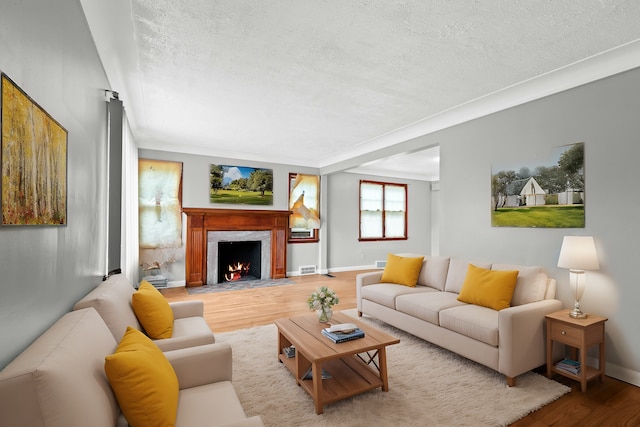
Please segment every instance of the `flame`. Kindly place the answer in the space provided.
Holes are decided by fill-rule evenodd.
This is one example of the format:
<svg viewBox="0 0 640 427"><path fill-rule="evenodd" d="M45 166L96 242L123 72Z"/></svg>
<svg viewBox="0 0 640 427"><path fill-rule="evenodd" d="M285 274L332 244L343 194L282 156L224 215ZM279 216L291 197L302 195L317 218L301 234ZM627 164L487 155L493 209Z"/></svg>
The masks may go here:
<svg viewBox="0 0 640 427"><path fill-rule="evenodd" d="M249 273L250 263L238 262L234 264L229 264L227 268L229 273L225 273L224 277L226 281L236 281L241 279L245 275Z"/></svg>

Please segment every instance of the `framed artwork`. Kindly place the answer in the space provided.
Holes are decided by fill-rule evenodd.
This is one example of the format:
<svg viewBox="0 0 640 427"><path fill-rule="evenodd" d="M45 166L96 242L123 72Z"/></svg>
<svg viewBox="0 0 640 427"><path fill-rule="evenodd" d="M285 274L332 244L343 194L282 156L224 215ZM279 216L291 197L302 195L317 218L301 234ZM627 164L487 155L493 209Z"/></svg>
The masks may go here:
<svg viewBox="0 0 640 427"><path fill-rule="evenodd" d="M2 96L1 108L2 124L1 156L2 160L2 225L58 225L62 226L67 224L67 154L68 132L8 77L3 72L1 76Z"/></svg>
<svg viewBox="0 0 640 427"><path fill-rule="evenodd" d="M547 161L538 162L530 165L521 163L512 167L492 167L491 193L491 221L493 227L570 228L585 228L584 142L579 142L558 147L549 157Z"/></svg>
<svg viewBox="0 0 640 427"><path fill-rule="evenodd" d="M320 215L319 211L320 197L320 176L294 173L289 173L289 210L292 212L289 220L289 242L314 242L318 241L318 230L320 227Z"/></svg>
<svg viewBox="0 0 640 427"><path fill-rule="evenodd" d="M139 235L139 246L143 249L153 249L182 247L182 220L181 216L182 208L181 202L182 182L182 163L158 160L139 159L138 171Z"/></svg>
<svg viewBox="0 0 640 427"><path fill-rule="evenodd" d="M209 198L211 203L239 204L262 205L273 205L273 170L240 166L218 165L211 164L209 172Z"/></svg>

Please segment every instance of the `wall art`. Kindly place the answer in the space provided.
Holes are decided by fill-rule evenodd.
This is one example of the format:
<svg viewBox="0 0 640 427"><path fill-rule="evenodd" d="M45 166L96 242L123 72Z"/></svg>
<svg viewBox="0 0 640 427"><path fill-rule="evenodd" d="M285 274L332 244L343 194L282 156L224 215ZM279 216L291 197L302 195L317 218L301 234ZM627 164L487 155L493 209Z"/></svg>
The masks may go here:
<svg viewBox="0 0 640 427"><path fill-rule="evenodd" d="M240 166L219 165L211 164L209 172L209 198L211 203L239 204L262 205L273 205L273 170Z"/></svg>
<svg viewBox="0 0 640 427"><path fill-rule="evenodd" d="M139 215L139 245L141 249L173 248L182 246L182 199L182 163L178 162L144 159L138 159L138 193ZM158 260L161 264L165 259Z"/></svg>
<svg viewBox="0 0 640 427"><path fill-rule="evenodd" d="M491 222L494 227L572 228L585 228L585 207L584 142L579 142L559 147L549 156L548 160L531 164L521 163L511 167L492 167L491 192Z"/></svg>
<svg viewBox="0 0 640 427"><path fill-rule="evenodd" d="M289 210L292 212L289 219L290 234L289 237L290 242L297 241L318 241L318 230L320 227L320 175L314 175L294 173L289 173Z"/></svg>
<svg viewBox="0 0 640 427"><path fill-rule="evenodd" d="M67 154L68 132L8 77L3 73L1 77L2 95L1 107L2 127L1 155L2 159L2 225L67 225Z"/></svg>

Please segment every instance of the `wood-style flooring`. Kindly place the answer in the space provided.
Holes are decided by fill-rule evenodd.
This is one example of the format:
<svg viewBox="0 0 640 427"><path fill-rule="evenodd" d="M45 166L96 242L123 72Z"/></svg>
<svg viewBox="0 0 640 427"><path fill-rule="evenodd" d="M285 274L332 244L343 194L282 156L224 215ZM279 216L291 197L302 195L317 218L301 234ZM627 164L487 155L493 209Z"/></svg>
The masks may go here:
<svg viewBox="0 0 640 427"><path fill-rule="evenodd" d="M310 313L305 301L312 291L325 284L336 292L341 301L334 309L344 310L356 307L355 277L360 271L330 273L335 277L323 275L299 276L290 278L295 284L206 294L189 295L185 287L163 289L162 292L169 301L195 300L204 300L204 315L213 332L223 332L272 323L275 319ZM607 376L603 382L591 381L585 394L581 392L579 383L559 376L554 379L571 387L573 391L511 425L517 427L622 426L640 426L640 388ZM545 373L544 366L538 372Z"/></svg>

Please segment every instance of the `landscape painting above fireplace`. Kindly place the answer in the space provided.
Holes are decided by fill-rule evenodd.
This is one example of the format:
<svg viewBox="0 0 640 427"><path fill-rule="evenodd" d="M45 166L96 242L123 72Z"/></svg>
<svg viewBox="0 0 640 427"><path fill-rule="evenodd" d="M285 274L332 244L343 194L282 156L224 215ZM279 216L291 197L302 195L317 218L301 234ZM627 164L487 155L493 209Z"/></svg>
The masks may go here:
<svg viewBox="0 0 640 427"><path fill-rule="evenodd" d="M273 205L273 170L240 166L219 165L211 164L209 174L209 198L211 203L240 204L263 205Z"/></svg>

